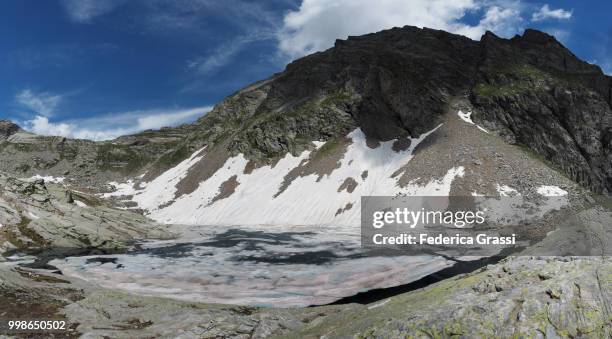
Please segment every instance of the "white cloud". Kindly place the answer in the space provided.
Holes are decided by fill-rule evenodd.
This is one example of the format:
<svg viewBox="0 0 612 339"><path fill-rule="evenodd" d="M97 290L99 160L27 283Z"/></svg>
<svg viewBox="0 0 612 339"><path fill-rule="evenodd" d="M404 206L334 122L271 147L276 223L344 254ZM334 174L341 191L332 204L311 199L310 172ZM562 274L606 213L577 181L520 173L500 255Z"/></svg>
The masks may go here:
<svg viewBox="0 0 612 339"><path fill-rule="evenodd" d="M80 23L91 23L94 18L109 13L117 7L123 4L126 0L63 0L62 4L68 16L73 22Z"/></svg>
<svg viewBox="0 0 612 339"><path fill-rule="evenodd" d="M137 130L156 129L167 126L173 126L190 121L195 118L203 115L211 110L211 107L198 107L200 108L183 109L167 111L147 111L134 113L137 115L142 115L137 118Z"/></svg>
<svg viewBox="0 0 612 339"><path fill-rule="evenodd" d="M62 95L52 95L48 93L36 93L29 89L26 89L16 94L15 101L21 106L33 112L44 116L48 116L52 115L55 110L60 103L62 99Z"/></svg>
<svg viewBox="0 0 612 339"><path fill-rule="evenodd" d="M331 47L336 39L344 39L351 35L359 35L390 28L409 25L439 29L464 35L477 40L488 29L502 36L509 36L517 33L523 20L520 15L521 3L516 1L458 0L453 1L437 0L381 0L376 2L368 0L304 0L298 10L289 12L284 18L284 24L278 36L280 51L293 58ZM477 25L466 24L460 21L469 13L483 14Z"/></svg>
<svg viewBox="0 0 612 339"><path fill-rule="evenodd" d="M196 118L202 116L210 111L211 107L188 108L190 109L149 110L135 111L113 114L92 118L76 120L56 122L51 122L48 117L40 115L35 116L34 118L23 122L23 127L27 130L37 134L44 135L62 136L73 138L95 140L109 140L124 135L136 133L148 129L157 129L168 126L173 126L192 121Z"/></svg>
<svg viewBox="0 0 612 339"><path fill-rule="evenodd" d="M549 19L566 20L571 18L573 14L573 11L569 11L562 9L558 9L552 10L547 3L536 12L532 14L531 20L535 22L547 20Z"/></svg>
<svg viewBox="0 0 612 339"><path fill-rule="evenodd" d="M38 115L33 119L25 122L25 128L37 134L44 135L69 136L72 132L75 126L65 123L60 123L54 124L49 122L49 118L45 116Z"/></svg>
<svg viewBox="0 0 612 339"><path fill-rule="evenodd" d="M521 28L522 19L519 6L515 3L508 7L492 6L485 9L484 14L480 20L478 25L474 26L466 25L458 25L452 32L459 34L464 35L473 39L479 39L487 30L492 31L501 36L511 36L518 32Z"/></svg>

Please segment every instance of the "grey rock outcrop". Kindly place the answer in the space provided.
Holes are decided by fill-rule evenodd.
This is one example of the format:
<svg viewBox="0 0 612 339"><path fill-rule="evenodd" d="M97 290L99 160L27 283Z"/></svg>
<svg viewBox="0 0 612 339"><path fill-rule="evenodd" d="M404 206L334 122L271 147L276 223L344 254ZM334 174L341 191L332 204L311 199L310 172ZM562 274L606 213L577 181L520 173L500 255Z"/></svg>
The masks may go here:
<svg viewBox="0 0 612 339"><path fill-rule="evenodd" d="M111 208L95 197L79 193L67 191L64 187L47 183L43 180L20 180L0 173L0 244L0 250L14 248L32 249L57 248L85 248L118 249L125 248L127 241L142 238L167 238L172 236L166 228L138 214L128 211ZM79 199L80 205L76 204L75 197Z"/></svg>
<svg viewBox="0 0 612 339"><path fill-rule="evenodd" d="M315 326L306 325L297 336L305 338L318 338L322 336L333 338L382 338L415 337L443 338L447 337L478 338L500 338L519 337L542 338L609 338L612 332L612 261L604 258L559 258L515 257L473 273L455 277L427 287L372 304L358 312L349 312L329 317Z"/></svg>

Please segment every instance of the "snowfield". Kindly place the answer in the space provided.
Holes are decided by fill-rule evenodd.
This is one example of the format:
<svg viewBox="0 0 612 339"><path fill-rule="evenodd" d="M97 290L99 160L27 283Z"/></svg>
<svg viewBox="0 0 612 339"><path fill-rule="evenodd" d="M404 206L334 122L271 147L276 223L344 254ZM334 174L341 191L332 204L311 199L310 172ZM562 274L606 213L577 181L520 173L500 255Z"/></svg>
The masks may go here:
<svg viewBox="0 0 612 339"><path fill-rule="evenodd" d="M141 185L141 190L134 189L133 183L123 184L112 183L120 189L105 196L133 195L132 199L156 221L172 224L207 225L329 225L353 227L360 225L360 212L361 196L394 196L399 194L412 195L448 196L453 179L464 175L463 166L450 169L445 176L424 185L410 183L403 188L398 185L398 177L392 175L411 160L415 149L433 130L411 140L410 146L404 150L393 150L394 141L382 142L374 149L366 145L366 137L359 128L348 135L351 142L341 160L339 168L320 178L318 174L296 177L280 195L279 190L287 174L309 158L311 151L305 151L298 156L287 155L274 166L262 166L245 175L248 160L242 155L230 158L211 178L201 183L194 192L175 198L176 185L198 161L203 161L204 149L194 152L192 156L152 181ZM220 187L233 176L238 184L233 193L223 199L213 200L219 193ZM349 189L341 189L341 185L348 180L357 185ZM317 150L325 143L315 142Z"/></svg>
<svg viewBox="0 0 612 339"><path fill-rule="evenodd" d="M448 196L454 179L465 176L465 168L461 166L451 168L441 178L434 178L425 184L419 184L414 180L402 186L398 182L403 167L413 158L416 147L440 126L412 140L410 146L403 150L393 149L395 140L380 143L376 148L366 143L366 135L358 128L347 136L350 141L336 168L328 174L295 175L287 186L286 176L309 160L311 153L324 146L326 142L314 141L314 151L305 151L298 156L288 154L274 165L269 165L245 171L249 162L242 154L228 158L218 170L189 194L177 194L177 184L190 173L199 162L206 161L206 147L196 151L188 158L151 181L136 183L131 180L125 183L108 183L116 187L116 192L103 194L105 198L125 196L132 200L154 220L168 224L242 226L332 226L349 229L359 227L361 220L361 196ZM556 186L538 186L537 193L552 200L543 205L544 210L558 209L567 203L567 192ZM521 193L508 185L496 184L496 192L501 197L520 197ZM219 199L222 187L230 181L234 183L232 189ZM468 113L458 112L459 117L466 122L473 124ZM280 189L285 183L286 189Z"/></svg>

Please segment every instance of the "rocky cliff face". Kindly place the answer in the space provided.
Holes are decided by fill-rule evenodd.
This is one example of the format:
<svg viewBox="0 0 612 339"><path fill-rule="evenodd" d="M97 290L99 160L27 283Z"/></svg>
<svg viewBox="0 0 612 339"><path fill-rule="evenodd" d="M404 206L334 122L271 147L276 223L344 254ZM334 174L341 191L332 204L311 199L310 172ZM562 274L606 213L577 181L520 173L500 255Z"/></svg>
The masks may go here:
<svg viewBox="0 0 612 339"><path fill-rule="evenodd" d="M505 138L508 142L526 145L558 166L574 180L591 189L600 192L612 192L612 115L611 104L612 78L603 75L598 67L581 61L552 37L538 31L528 30L524 36L506 40L487 34L482 39L482 55L479 82L473 89L471 98L479 113L476 119Z"/></svg>

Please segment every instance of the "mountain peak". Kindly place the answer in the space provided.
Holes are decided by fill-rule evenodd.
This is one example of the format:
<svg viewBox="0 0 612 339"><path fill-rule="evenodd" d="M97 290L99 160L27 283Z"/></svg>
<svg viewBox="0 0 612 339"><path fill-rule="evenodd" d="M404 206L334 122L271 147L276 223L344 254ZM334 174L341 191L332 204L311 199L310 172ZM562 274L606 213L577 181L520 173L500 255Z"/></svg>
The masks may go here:
<svg viewBox="0 0 612 339"><path fill-rule="evenodd" d="M481 38L481 42L487 40L491 39L496 40L500 40L501 38L491 31L487 30L483 35Z"/></svg>
<svg viewBox="0 0 612 339"><path fill-rule="evenodd" d="M9 120L0 120L0 137L1 139L5 139L14 134L22 130L20 126L16 124Z"/></svg>
<svg viewBox="0 0 612 339"><path fill-rule="evenodd" d="M526 29L523 34L522 39L522 40L533 43L540 44L545 44L551 42L557 42L556 38L553 36L541 31L533 29Z"/></svg>

